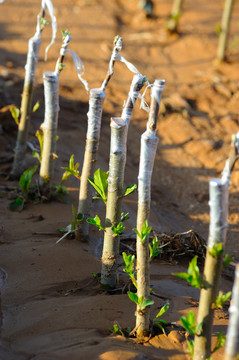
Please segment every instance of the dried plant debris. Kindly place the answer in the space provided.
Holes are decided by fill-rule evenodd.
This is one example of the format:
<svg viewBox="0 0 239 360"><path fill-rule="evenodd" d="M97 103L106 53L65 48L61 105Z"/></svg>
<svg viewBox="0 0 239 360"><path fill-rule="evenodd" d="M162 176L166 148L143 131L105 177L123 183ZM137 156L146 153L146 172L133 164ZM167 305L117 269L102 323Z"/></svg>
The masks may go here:
<svg viewBox="0 0 239 360"><path fill-rule="evenodd" d="M192 257L196 255L200 256L204 258L206 253L206 241L197 233L193 229L185 232L173 234L171 233L167 234L162 232L154 232L154 236L149 239L152 240L156 235L159 241L159 247L157 247L163 251L159 255L160 258L167 259L175 259L182 256L188 256ZM125 251L126 247L130 251L135 250L135 236L131 234L127 235L123 235L121 238L122 247ZM124 244L125 241L128 244Z"/></svg>

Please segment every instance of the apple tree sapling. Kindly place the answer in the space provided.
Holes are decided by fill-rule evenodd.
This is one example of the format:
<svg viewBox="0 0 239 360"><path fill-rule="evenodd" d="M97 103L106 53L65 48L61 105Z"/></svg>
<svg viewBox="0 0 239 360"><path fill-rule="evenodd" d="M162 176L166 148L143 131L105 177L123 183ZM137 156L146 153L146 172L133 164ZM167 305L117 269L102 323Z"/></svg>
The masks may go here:
<svg viewBox="0 0 239 360"><path fill-rule="evenodd" d="M173 5L170 16L166 23L166 28L169 33L175 33L179 30L177 28L179 19L181 15L181 11L183 2L183 0L173 0Z"/></svg>
<svg viewBox="0 0 239 360"><path fill-rule="evenodd" d="M79 78L88 91L88 82L82 78L84 71L84 66L80 58L71 50L67 49L71 38L69 31L62 31L63 37L63 43L60 51L60 55L57 61L55 71L53 72L46 72L43 74L44 84L45 108L45 114L44 121L41 127L44 133L44 139L39 179L39 185L41 194L50 199L54 167L54 163L53 161L55 156L56 142L57 137L56 135L58 124L59 100L59 75L64 67L63 61L66 53L71 52L73 60Z"/></svg>
<svg viewBox="0 0 239 360"><path fill-rule="evenodd" d="M230 155L223 170L221 179L213 179L209 181L210 209L210 222L208 243L203 276L203 286L201 290L198 314L197 319L197 324L202 323L202 329L201 333L195 336L194 355L193 359L196 360L207 359L211 353L211 335L214 310L217 299L218 284L220 278L223 261L223 254L226 242L227 228L228 205L230 177L239 153L239 138L238 133L232 137L232 147Z"/></svg>
<svg viewBox="0 0 239 360"><path fill-rule="evenodd" d="M101 123L102 112L105 95L105 90L114 72L114 64L117 59L126 64L129 70L137 74L133 79L128 97L123 109L122 115L121 117L126 120L128 124L131 116L135 101L137 98L140 90L143 86L146 80L138 71L135 67L122 56L118 53L122 48L122 39L120 36L116 36L114 40L115 45L112 54L109 65L109 69L100 89L92 89L90 92L88 119L88 126L86 144L84 159L81 177L81 181L79 195L78 213L83 214L83 220L79 227L79 231L77 231L77 237L83 241L87 239L89 231L88 223L86 220L90 213L92 201L91 196L91 189L88 183L88 178L92 178L95 168L99 143Z"/></svg>
<svg viewBox="0 0 239 360"><path fill-rule="evenodd" d="M108 183L108 190L106 212L106 220L105 224L106 230L104 236L104 241L102 257L101 280L101 284L112 288L116 287L117 279L118 258L119 252L119 238L115 236L111 226L116 226L120 222L121 212L121 204L123 192L124 170L126 158L126 137L127 125L126 121L120 118L111 118L111 142L110 157Z"/></svg>
<svg viewBox="0 0 239 360"><path fill-rule="evenodd" d="M90 89L88 118L88 126L87 130L85 152L81 176L81 180L79 194L78 213L82 214L83 220L78 226L76 234L77 239L83 241L87 239L89 230L89 224L86 220L90 215L92 200L92 189L89 185L88 178L92 178L95 170L95 165L97 160L97 156L99 144L101 125L102 114L105 97L105 90L113 74L114 70L115 55L122 49L122 38L118 36L114 38L114 47L110 61L109 68L105 79L102 84L101 88Z"/></svg>
<svg viewBox="0 0 239 360"><path fill-rule="evenodd" d="M211 354L211 335L214 310L213 309L213 305L216 300L223 259L223 250L226 241L228 206L228 191L229 183L228 179L224 181L220 179L213 179L209 181L210 199L210 223L209 236L203 276L204 281L204 285L201 290L197 321L198 324L202 323L202 328L200 334L195 334L194 355L194 360L205 359L209 358Z"/></svg>
<svg viewBox="0 0 239 360"><path fill-rule="evenodd" d="M232 298L231 303L229 309L229 323L228 327L226 340L225 355L224 359L227 360L234 360L238 359L239 351L239 264L236 264L234 283L232 293Z"/></svg>
<svg viewBox="0 0 239 360"><path fill-rule="evenodd" d="M225 0L223 12L221 21L221 25L219 31L219 38L217 52L217 59L220 63L221 62L225 60L225 52L226 50L228 37L229 29L230 22L234 0Z"/></svg>
<svg viewBox="0 0 239 360"><path fill-rule="evenodd" d="M141 142L140 159L138 181L138 201L137 224L137 292L138 298L149 299L150 292L149 279L149 261L148 236L144 236L144 229L149 219L151 194L151 180L155 156L158 142L158 138L156 135L156 126L161 96L165 82L164 80L155 80L151 93L151 101L149 117L146 130L141 137ZM149 324L150 306L146 306L143 310L141 306L137 306L136 319L137 336L142 337L147 335L149 330Z"/></svg>
<svg viewBox="0 0 239 360"><path fill-rule="evenodd" d="M110 159L108 183L108 194L106 212L106 229L104 237L104 243L102 257L102 262L101 283L106 286L115 287L118 277L117 273L119 250L119 237L115 236L111 226L117 226L120 221L121 211L121 205L123 193L124 172L126 160L126 146L129 123L134 105L139 93L145 82L145 78L141 74L137 74L133 78L129 94L125 105L122 112L121 118L111 118L111 140Z"/></svg>
<svg viewBox="0 0 239 360"><path fill-rule="evenodd" d="M29 40L27 59L25 70L25 76L22 97L20 115L16 145L13 166L11 173L11 178L18 178L24 170L24 160L30 119L30 115L32 110L32 96L35 77L35 72L38 60L39 53L41 42L41 34L43 29L47 23L45 19L45 12L47 6L52 22L52 40L46 51L48 50L50 45L54 42L56 34L57 25L51 0L42 0L42 8L39 16L38 14L36 31L35 35L31 38Z"/></svg>

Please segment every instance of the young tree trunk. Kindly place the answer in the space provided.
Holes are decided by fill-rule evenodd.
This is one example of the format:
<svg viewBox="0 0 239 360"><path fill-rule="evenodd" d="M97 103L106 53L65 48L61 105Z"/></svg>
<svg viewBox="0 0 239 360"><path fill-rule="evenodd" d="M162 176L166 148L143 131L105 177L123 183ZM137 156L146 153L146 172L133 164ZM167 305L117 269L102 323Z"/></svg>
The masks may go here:
<svg viewBox="0 0 239 360"><path fill-rule="evenodd" d="M166 27L168 31L172 33L176 33L177 31L177 27L179 18L181 14L182 4L183 4L183 0L173 0L173 4L171 14L169 19L167 22Z"/></svg>
<svg viewBox="0 0 239 360"><path fill-rule="evenodd" d="M123 188L125 166L127 149L126 149L128 129L130 120L134 105L139 93L145 82L145 79L142 75L138 74L133 77L129 94L123 109L121 118L114 118L111 122L111 146L109 172L108 183L108 192L106 212L106 230L104 238L104 244L102 258L102 263L101 284L111 287L116 286L118 276L117 272L119 249L119 238L115 237L111 227L116 225L120 222L121 212L121 199Z"/></svg>
<svg viewBox="0 0 239 360"><path fill-rule="evenodd" d="M217 57L218 61L223 61L225 58L225 51L226 51L228 35L229 31L229 27L232 11L234 0L225 0L221 23L221 31L219 37L218 47L217 52Z"/></svg>
<svg viewBox="0 0 239 360"><path fill-rule="evenodd" d="M45 110L45 116L44 121L42 125L44 136L43 150L42 159L40 170L39 181L39 185L41 194L48 198L50 197L51 191L52 180L54 171L54 156L56 149L56 139L58 122L59 102L59 79L58 75L54 72L45 72L43 76L44 84Z"/></svg>
<svg viewBox="0 0 239 360"><path fill-rule="evenodd" d="M195 335L194 352L193 360L207 360L211 355L211 335L214 310L212 306L215 302L218 290L218 285L221 273L223 254L214 257L211 253L213 246L222 243L223 247L225 247L227 228L228 202L228 191L229 181L225 182L220 179L213 179L209 182L210 204L210 224L208 244L204 270L203 279L203 289L201 290L199 306L197 318L197 324L202 323L202 330L200 334Z"/></svg>
<svg viewBox="0 0 239 360"><path fill-rule="evenodd" d="M84 242L88 237L89 225L86 220L90 215L90 213L92 202L92 188L88 181L88 177L92 178L95 170L95 165L97 160L97 156L100 136L101 123L102 113L105 96L105 92L101 89L96 88L90 91L89 107L88 118L88 127L86 139L86 144L81 178L79 196L78 212L84 215L83 222L79 224L76 233L76 238Z"/></svg>
<svg viewBox="0 0 239 360"><path fill-rule="evenodd" d="M225 356L224 360L236 360L238 356L239 352L239 264L236 265L236 266L234 283L232 293L232 297L231 304L229 308L229 322L226 339Z"/></svg>
<svg viewBox="0 0 239 360"><path fill-rule="evenodd" d="M24 170L24 159L26 150L26 146L28 133L29 128L30 116L32 109L32 95L35 76L35 71L38 60L38 56L40 48L41 43L40 34L38 38L35 36L29 39L29 43L27 59L25 70L25 75L24 86L22 96L21 106L20 113L21 114L20 119L18 130L14 159L13 166L11 173L11 177L16 178L20 177Z"/></svg>
<svg viewBox="0 0 239 360"><path fill-rule="evenodd" d="M137 224L137 229L140 234L144 222L149 220L151 196L151 180L155 156L158 142L158 138L156 135L156 126L161 96L164 86L165 80L155 80L151 94L151 103L148 123L147 125L147 129L141 137L141 143L140 158L138 182L138 201ZM149 299L150 294L150 290L149 258L148 237L143 243L138 235L137 237L137 294L139 298ZM149 328L150 307L146 307L145 309L141 310L138 304L136 315L136 321L137 337L143 337L148 334Z"/></svg>
<svg viewBox="0 0 239 360"><path fill-rule="evenodd" d="M117 226L120 221L121 215L121 204L123 192L124 172L126 157L126 141L127 125L126 121L121 118L111 118L111 140L110 157L108 183L108 189L105 225L106 229L104 237L104 241L102 257L101 280L101 284L108 287L113 288L116 286L118 275L117 269L118 265L119 247L119 237L115 237L111 226Z"/></svg>

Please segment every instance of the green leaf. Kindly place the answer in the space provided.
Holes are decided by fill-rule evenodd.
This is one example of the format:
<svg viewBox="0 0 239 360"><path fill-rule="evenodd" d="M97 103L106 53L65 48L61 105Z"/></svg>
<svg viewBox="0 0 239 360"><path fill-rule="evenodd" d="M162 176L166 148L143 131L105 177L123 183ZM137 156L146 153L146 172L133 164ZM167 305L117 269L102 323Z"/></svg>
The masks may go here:
<svg viewBox="0 0 239 360"><path fill-rule="evenodd" d="M20 213L23 209L24 203L24 199L20 198L15 199L13 202L12 201L9 205L9 208L11 211L18 210Z"/></svg>
<svg viewBox="0 0 239 360"><path fill-rule="evenodd" d="M124 221L129 219L129 213L124 214L122 211L121 216L121 217L120 221L123 222L124 222Z"/></svg>
<svg viewBox="0 0 239 360"><path fill-rule="evenodd" d="M41 26L45 27L47 25L51 24L51 22L46 20L46 19L42 17L40 21L41 25Z"/></svg>
<svg viewBox="0 0 239 360"><path fill-rule="evenodd" d="M219 36L221 33L222 29L220 24L218 22L215 26L215 30L217 35Z"/></svg>
<svg viewBox="0 0 239 360"><path fill-rule="evenodd" d="M142 227L141 232L135 228L133 230L136 232L137 236L140 238L142 245L144 242L149 236L152 229L152 228L148 226L148 222L146 219L145 222L144 222Z"/></svg>
<svg viewBox="0 0 239 360"><path fill-rule="evenodd" d="M140 305L141 310L145 309L145 308L154 304L154 301L149 299L145 299L142 303L141 307Z"/></svg>
<svg viewBox="0 0 239 360"><path fill-rule="evenodd" d="M107 189L108 181L107 182L108 176L108 174L99 168L99 170L98 168L94 174L94 184L99 188L101 192L100 194L102 197L102 198L106 200L105 190Z"/></svg>
<svg viewBox="0 0 239 360"><path fill-rule="evenodd" d="M183 326L188 333L192 335L196 335L196 322L194 313L191 310L187 315L186 317L184 316L183 315L180 319L182 323Z"/></svg>
<svg viewBox="0 0 239 360"><path fill-rule="evenodd" d="M125 336L124 335L124 334L120 328L116 323L115 325L114 323L113 328L108 329L113 333L117 335Z"/></svg>
<svg viewBox="0 0 239 360"><path fill-rule="evenodd" d="M34 151L33 150L32 155L35 159L36 158L41 164L41 158L38 152Z"/></svg>
<svg viewBox="0 0 239 360"><path fill-rule="evenodd" d="M168 311L169 307L169 301L167 301L165 305L161 308L159 312L156 316L156 319L160 317L165 313Z"/></svg>
<svg viewBox="0 0 239 360"><path fill-rule="evenodd" d="M40 106L40 102L38 100L33 107L32 112L34 113L38 110Z"/></svg>
<svg viewBox="0 0 239 360"><path fill-rule="evenodd" d="M117 226L112 226L112 228L111 228L115 236L120 236L123 232L123 231L125 228L122 223L121 221Z"/></svg>
<svg viewBox="0 0 239 360"><path fill-rule="evenodd" d="M105 230L101 224L101 221L99 217L98 216L97 214L94 219L92 218L88 218L86 221L91 224L99 228L99 232L100 230L105 231Z"/></svg>
<svg viewBox="0 0 239 360"><path fill-rule="evenodd" d="M18 125L19 125L19 121L20 111L15 105L14 107L12 107L9 109L11 113L12 117L16 123Z"/></svg>
<svg viewBox="0 0 239 360"><path fill-rule="evenodd" d="M173 273L172 275L176 276L177 277L188 281L189 276L188 273L182 272L180 273Z"/></svg>
<svg viewBox="0 0 239 360"><path fill-rule="evenodd" d="M194 354L194 340L191 340L187 341L187 350L190 354L191 358L193 358Z"/></svg>
<svg viewBox="0 0 239 360"><path fill-rule="evenodd" d="M214 308L223 308L223 307L225 303L225 302L229 300L231 296L231 291L226 293L227 294L222 294L224 293L220 291L216 299L216 301L213 307Z"/></svg>
<svg viewBox="0 0 239 360"><path fill-rule="evenodd" d="M139 304L139 300L137 294L129 291L127 293L131 301L132 301L137 304Z"/></svg>
<svg viewBox="0 0 239 360"><path fill-rule="evenodd" d="M66 37L66 36L71 34L72 33L67 30L61 30L62 35L63 39L63 41Z"/></svg>
<svg viewBox="0 0 239 360"><path fill-rule="evenodd" d="M19 185L21 189L23 192L24 197L26 197L29 191L29 189L32 177L35 173L37 171L38 165L34 165L36 166L33 166L24 171L20 178L19 183Z"/></svg>
<svg viewBox="0 0 239 360"><path fill-rule="evenodd" d="M94 178L88 178L88 180L92 186L93 186L100 196L100 198L105 204L107 200L107 197L105 193L108 184L107 180L109 175L102 170L101 169L97 169L94 174Z"/></svg>
<svg viewBox="0 0 239 360"><path fill-rule="evenodd" d="M199 269L197 265L197 256L195 256L191 261L189 264L188 271L187 273L174 273L173 275L186 280L188 282L194 287L200 289L202 288L203 281L201 277L200 278L200 273Z"/></svg>
<svg viewBox="0 0 239 360"><path fill-rule="evenodd" d="M233 260L232 256L231 258L228 254L226 254L223 262L223 268L226 268Z"/></svg>
<svg viewBox="0 0 239 360"><path fill-rule="evenodd" d="M127 187L123 196L126 196L136 191L137 187L137 185L135 184L132 185Z"/></svg>
<svg viewBox="0 0 239 360"><path fill-rule="evenodd" d="M226 341L226 337L222 334L224 333L220 332L218 334L216 343L214 348L212 352L213 353L220 349L225 343Z"/></svg>
<svg viewBox="0 0 239 360"><path fill-rule="evenodd" d="M209 254L215 258L217 259L223 252L224 251L223 246L223 244L221 243L217 243L219 244L216 244L210 249Z"/></svg>
<svg viewBox="0 0 239 360"><path fill-rule="evenodd" d="M72 154L69 161L69 167L62 167L63 171L64 169L65 171L62 176L61 183L61 184L65 182L70 176L74 176L78 179L80 179L79 170L78 172L79 164L79 163L74 164L74 154Z"/></svg>
<svg viewBox="0 0 239 360"><path fill-rule="evenodd" d="M157 256L163 251L161 250L157 250L157 249L159 245L159 241L156 236L152 241L152 245L149 244L150 256L150 261Z"/></svg>
<svg viewBox="0 0 239 360"><path fill-rule="evenodd" d="M74 154L72 154L69 161L69 166L70 170L74 170Z"/></svg>
<svg viewBox="0 0 239 360"><path fill-rule="evenodd" d="M35 135L37 138L39 142L40 148L40 159L42 159L43 148L44 142L44 132L41 130L37 130L35 134ZM41 163L41 160L40 161Z"/></svg>
<svg viewBox="0 0 239 360"><path fill-rule="evenodd" d="M60 72L61 70L62 72L63 68L67 65L63 63L59 63L58 67Z"/></svg>

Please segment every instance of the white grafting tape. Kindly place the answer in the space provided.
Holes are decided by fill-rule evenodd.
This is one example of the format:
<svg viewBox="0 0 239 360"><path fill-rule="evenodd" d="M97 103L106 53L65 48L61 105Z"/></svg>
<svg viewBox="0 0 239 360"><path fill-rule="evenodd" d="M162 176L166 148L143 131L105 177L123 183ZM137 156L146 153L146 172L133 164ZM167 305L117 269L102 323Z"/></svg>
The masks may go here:
<svg viewBox="0 0 239 360"><path fill-rule="evenodd" d="M52 34L52 38L50 44L46 47L45 52L45 62L47 59L47 55L48 51L53 44L54 44L56 36L57 30L57 23L56 18L54 14L54 8L51 0L42 0L42 8L45 10L47 6L47 8L49 12L50 18L51 16Z"/></svg>
<svg viewBox="0 0 239 360"><path fill-rule="evenodd" d="M228 183L229 185L231 176L230 165L229 167L230 163L228 159L227 158L225 165L225 166L222 172L222 177L221 179L222 183Z"/></svg>
<svg viewBox="0 0 239 360"><path fill-rule="evenodd" d="M155 130L154 132L149 129L142 134L141 138L140 161L139 167L138 184L138 203L141 204L145 202L150 200L151 196L151 180L153 169L155 156L159 139L155 134Z"/></svg>
<svg viewBox="0 0 239 360"><path fill-rule="evenodd" d="M43 129L56 129L58 125L59 102L59 79L57 75L56 76L54 72L46 72L43 74L44 86L45 110L45 112L44 121L42 125Z"/></svg>
<svg viewBox="0 0 239 360"><path fill-rule="evenodd" d="M121 55L117 53L116 56L116 58L120 60L121 62L125 63L125 64L130 71L137 74L141 74L140 73L136 67L131 63L127 60Z"/></svg>
<svg viewBox="0 0 239 360"><path fill-rule="evenodd" d="M137 86L137 84L139 84L143 82L145 78L144 76L140 74L135 74L137 75L134 75L130 88L130 90L128 94L128 99L129 97L132 103L132 107L131 105L130 107L124 106L123 109L121 116L124 119L129 123L134 105L136 100L137 99L139 94L139 90L135 91L135 89Z"/></svg>
<svg viewBox="0 0 239 360"><path fill-rule="evenodd" d="M229 322L226 339L226 346L225 351L226 355L230 355L232 358L236 358L239 352L239 298L239 264L236 265L234 283L232 291L232 297L231 304L229 308Z"/></svg>
<svg viewBox="0 0 239 360"><path fill-rule="evenodd" d="M127 122L123 119L119 117L113 117L115 118L111 118L111 122L110 124L111 130L110 153L109 174L108 179L108 183L112 185L112 178L115 179L115 178L119 172L117 162L113 161L115 156L121 159L121 172L124 173L125 164L126 158L126 140Z"/></svg>
<svg viewBox="0 0 239 360"><path fill-rule="evenodd" d="M210 223L209 230L208 247L211 248L215 245L219 243L225 245L228 223L227 224L228 210L228 204L229 192L228 188L230 183L225 183L220 179L216 179L209 180L209 192L210 198L209 202L210 210Z"/></svg>
<svg viewBox="0 0 239 360"><path fill-rule="evenodd" d="M151 92L151 97L152 97L156 100L159 105L160 103L161 97L163 89L164 89L165 81L166 80L160 80L156 79L154 82Z"/></svg>
<svg viewBox="0 0 239 360"><path fill-rule="evenodd" d="M33 37L29 39L28 46L28 50L27 59L25 67L25 75L24 86L28 86L30 83L34 83L35 75L35 71L38 60L38 57L41 43L41 39L37 39L34 37Z"/></svg>
<svg viewBox="0 0 239 360"><path fill-rule="evenodd" d="M90 93L89 104L89 110L87 114L88 118L87 139L93 140L97 142L99 141L101 124L101 119L102 115L103 105L105 97L105 93L101 88L97 88L95 89L91 89ZM98 143L97 146L98 148Z"/></svg>

